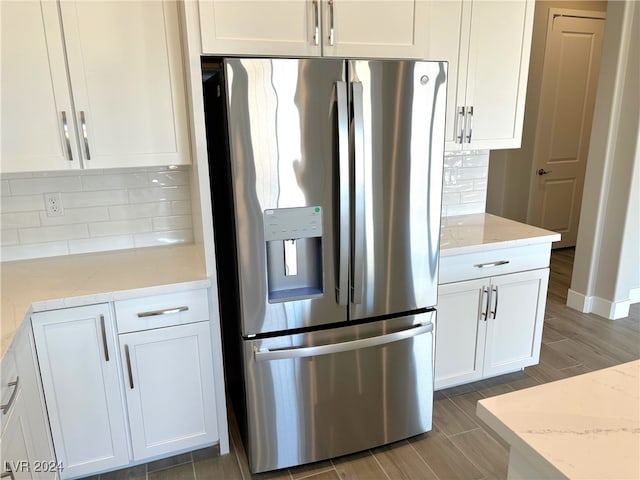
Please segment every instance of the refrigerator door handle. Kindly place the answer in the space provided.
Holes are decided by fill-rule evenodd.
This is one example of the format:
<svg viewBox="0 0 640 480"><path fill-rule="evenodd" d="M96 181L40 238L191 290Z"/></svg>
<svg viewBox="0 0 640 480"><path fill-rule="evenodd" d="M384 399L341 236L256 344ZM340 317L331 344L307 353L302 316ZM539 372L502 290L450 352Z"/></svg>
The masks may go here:
<svg viewBox="0 0 640 480"><path fill-rule="evenodd" d="M336 85L337 111L338 149L338 166L339 212L340 216L339 223L338 283L336 289L336 297L339 305L347 305L349 300L349 243L350 239L349 222L349 150L349 117L346 82L337 80Z"/></svg>
<svg viewBox="0 0 640 480"><path fill-rule="evenodd" d="M363 293L365 237L365 187L364 183L365 175L365 155L363 86L361 82L352 82L353 110L353 138L354 160L354 194L355 204L354 227L353 272L353 289L352 300L354 304L362 304Z"/></svg>
<svg viewBox="0 0 640 480"><path fill-rule="evenodd" d="M327 345L286 349L279 349L271 351L267 349L262 350L254 349L254 357L256 362L275 360L317 356L357 350L375 346L384 345L390 343L408 339L425 333L432 332L433 328L432 322L425 324L419 324L407 329L392 333L383 335Z"/></svg>

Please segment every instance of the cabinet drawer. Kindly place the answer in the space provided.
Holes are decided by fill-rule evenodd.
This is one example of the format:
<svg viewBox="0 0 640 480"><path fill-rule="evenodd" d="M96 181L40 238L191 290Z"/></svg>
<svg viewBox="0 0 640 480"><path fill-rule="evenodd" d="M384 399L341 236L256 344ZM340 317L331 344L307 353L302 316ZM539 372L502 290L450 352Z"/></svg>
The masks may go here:
<svg viewBox="0 0 640 480"><path fill-rule="evenodd" d="M199 290L192 290L176 293L145 297L115 302L116 321L118 333L124 333L209 320L208 297L206 288Z"/></svg>
<svg viewBox="0 0 640 480"><path fill-rule="evenodd" d="M541 268L545 268L549 266L551 243L546 243L508 248L504 248L467 254L444 256L440 258L439 285L453 282L530 270Z"/></svg>

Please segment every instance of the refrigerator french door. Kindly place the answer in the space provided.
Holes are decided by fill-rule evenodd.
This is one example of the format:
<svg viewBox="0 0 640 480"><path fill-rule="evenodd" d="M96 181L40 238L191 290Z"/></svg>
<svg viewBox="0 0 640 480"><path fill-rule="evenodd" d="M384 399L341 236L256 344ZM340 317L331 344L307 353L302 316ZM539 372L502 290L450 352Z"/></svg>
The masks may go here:
<svg viewBox="0 0 640 480"><path fill-rule="evenodd" d="M307 59L224 59L219 102L224 115L217 138L226 135L228 170L212 169L214 219L225 207L214 189L227 188L232 220L223 226L215 223L219 281L238 286L221 295L225 349L236 352L235 362L227 354L228 377L241 373L239 412L252 471L259 472L329 458L405 438L431 429L432 401L432 318L436 301L445 112L446 64L438 62ZM216 137L209 127L213 114L207 111L210 158ZM233 242L218 241L231 231ZM236 308L225 309L224 303L236 303Z"/></svg>

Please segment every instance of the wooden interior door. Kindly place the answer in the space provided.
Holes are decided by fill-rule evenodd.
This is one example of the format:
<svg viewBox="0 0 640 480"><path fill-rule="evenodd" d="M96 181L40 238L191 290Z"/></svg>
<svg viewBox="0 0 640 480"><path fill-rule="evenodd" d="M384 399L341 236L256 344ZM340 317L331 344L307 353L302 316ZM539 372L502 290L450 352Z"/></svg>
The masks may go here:
<svg viewBox="0 0 640 480"><path fill-rule="evenodd" d="M604 29L604 18L590 18L574 16L563 16L552 11L548 29L535 145L529 203L528 222L562 234L562 241L554 243L554 248L575 246L577 234L593 113L599 71L602 37Z"/></svg>

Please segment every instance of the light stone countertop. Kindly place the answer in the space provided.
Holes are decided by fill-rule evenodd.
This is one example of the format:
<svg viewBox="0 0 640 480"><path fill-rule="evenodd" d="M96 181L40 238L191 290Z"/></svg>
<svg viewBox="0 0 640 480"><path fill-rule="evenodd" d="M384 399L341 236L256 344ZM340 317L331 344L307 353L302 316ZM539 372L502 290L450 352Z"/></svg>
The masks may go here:
<svg viewBox="0 0 640 480"><path fill-rule="evenodd" d="M23 320L33 312L92 304L199 288L208 288L211 283L206 273L200 247L194 244L189 244L56 257L19 261L5 262L0 265L1 279L0 358L4 355Z"/></svg>
<svg viewBox="0 0 640 480"><path fill-rule="evenodd" d="M640 479L640 360L478 401L477 415L511 446L511 456L515 451L536 468L542 478L629 479Z"/></svg>
<svg viewBox="0 0 640 480"><path fill-rule="evenodd" d="M447 217L442 218L440 256L446 256L480 252L498 248L506 248L551 242L560 240L560 234L547 230L486 213Z"/></svg>

